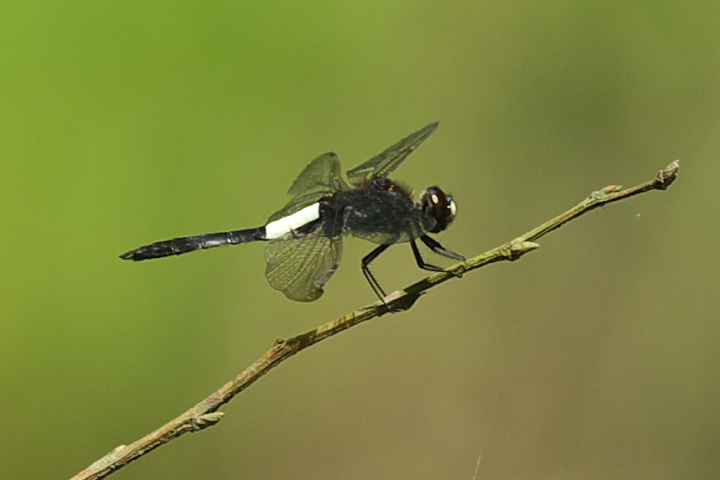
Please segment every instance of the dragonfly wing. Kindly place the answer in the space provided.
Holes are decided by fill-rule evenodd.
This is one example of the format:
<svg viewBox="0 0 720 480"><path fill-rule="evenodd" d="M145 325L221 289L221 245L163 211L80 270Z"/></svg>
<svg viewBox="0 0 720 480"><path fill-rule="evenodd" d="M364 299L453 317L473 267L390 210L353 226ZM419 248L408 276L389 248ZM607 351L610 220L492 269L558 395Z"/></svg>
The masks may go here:
<svg viewBox="0 0 720 480"><path fill-rule="evenodd" d="M432 134L440 123L436 122L421 129L401 140L384 151L362 164L348 171L347 176L351 184L356 185L365 180L381 177L385 177L400 165L399 164L425 140Z"/></svg>
<svg viewBox="0 0 720 480"><path fill-rule="evenodd" d="M294 237L289 233L290 238L284 238L269 242L265 250L266 268L266 278L272 287L284 293L289 299L302 302L310 302L318 299L323 293L323 287L335 272L341 260L343 248L342 236L331 238L312 234L308 236Z"/></svg>
<svg viewBox="0 0 720 480"><path fill-rule="evenodd" d="M299 211L326 196L330 196L338 190L345 190L350 189L341 176L341 166L337 155L333 153L326 153L315 159L302 171L288 191L292 198L283 208L276 212L268 219L268 223L279 219Z"/></svg>

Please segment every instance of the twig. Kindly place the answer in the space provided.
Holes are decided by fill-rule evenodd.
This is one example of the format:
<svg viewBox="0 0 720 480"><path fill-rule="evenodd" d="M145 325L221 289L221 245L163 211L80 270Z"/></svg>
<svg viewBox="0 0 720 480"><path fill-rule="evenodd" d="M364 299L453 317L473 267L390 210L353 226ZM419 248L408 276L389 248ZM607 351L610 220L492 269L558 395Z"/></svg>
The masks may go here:
<svg viewBox="0 0 720 480"><path fill-rule="evenodd" d="M659 172L655 180L623 191L621 186L611 185L593 193L578 205L540 226L494 249L451 267L445 271L431 275L401 291L394 292L386 297L384 302L378 302L313 330L286 340L277 340L268 352L234 379L198 404L160 428L130 445L121 445L75 476L71 480L90 480L101 479L160 446L186 433L200 431L219 422L224 414L217 410L284 360L329 337L364 322L391 312L396 312L409 309L421 295L434 286L488 264L504 260L515 261L523 255L539 247L534 241L574 219L600 206L653 190L665 190L677 177L680 162L675 161Z"/></svg>

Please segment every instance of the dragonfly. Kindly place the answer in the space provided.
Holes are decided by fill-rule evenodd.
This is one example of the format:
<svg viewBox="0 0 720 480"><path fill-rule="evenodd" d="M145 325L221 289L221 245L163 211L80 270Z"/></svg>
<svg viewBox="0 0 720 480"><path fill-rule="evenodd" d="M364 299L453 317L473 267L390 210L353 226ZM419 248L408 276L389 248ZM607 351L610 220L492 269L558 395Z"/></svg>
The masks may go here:
<svg viewBox="0 0 720 480"><path fill-rule="evenodd" d="M368 266L392 245L409 242L418 268L439 273L445 269L424 261L416 242L420 241L436 254L457 261L464 261L465 257L444 247L429 235L443 232L454 220L458 209L452 197L437 186L425 188L417 202L413 200L412 191L388 177L408 156L435 131L439 124L435 122L409 135L377 155L346 173L347 182L342 178L340 161L336 153L325 153L308 164L288 190L291 199L284 207L271 215L265 225L249 229L176 238L143 246L119 255L122 260L140 261L183 254L197 250L262 241L267 242L265 252L266 268L265 275L270 285L291 300L302 302L314 302L323 294L325 285L339 267L343 253L343 237L348 235L366 240L377 246L361 260L361 270L376 295L382 300L387 296Z"/></svg>

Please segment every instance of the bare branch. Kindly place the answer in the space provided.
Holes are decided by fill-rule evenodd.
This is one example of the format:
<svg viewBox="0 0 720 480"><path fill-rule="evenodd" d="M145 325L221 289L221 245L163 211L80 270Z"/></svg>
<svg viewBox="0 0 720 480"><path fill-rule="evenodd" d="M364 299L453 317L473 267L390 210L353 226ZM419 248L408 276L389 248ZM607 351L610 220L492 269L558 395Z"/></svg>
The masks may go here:
<svg viewBox="0 0 720 480"><path fill-rule="evenodd" d="M396 312L409 309L421 295L434 286L491 263L505 260L513 261L540 247L535 241L572 220L600 206L653 190L665 190L678 176L679 162L675 161L659 173L655 179L624 191L619 185L611 185L594 192L575 207L532 230L494 249L455 265L444 271L429 276L403 290L388 295L383 302L378 302L313 330L286 340L277 340L269 351L239 375L201 402L160 428L130 445L121 445L75 476L71 480L92 480L101 479L160 446L186 433L196 432L217 424L225 415L217 410L286 359L323 340L356 325L391 312Z"/></svg>

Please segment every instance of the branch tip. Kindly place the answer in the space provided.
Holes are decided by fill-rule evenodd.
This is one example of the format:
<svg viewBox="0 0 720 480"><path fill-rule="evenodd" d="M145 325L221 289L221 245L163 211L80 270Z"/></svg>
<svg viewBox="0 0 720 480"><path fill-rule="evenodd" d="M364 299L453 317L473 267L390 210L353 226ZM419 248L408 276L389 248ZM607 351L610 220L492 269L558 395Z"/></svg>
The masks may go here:
<svg viewBox="0 0 720 480"><path fill-rule="evenodd" d="M656 180L660 185L659 189L663 190L670 186L674 182L677 177L679 169L679 160L675 160L664 169L659 172Z"/></svg>

